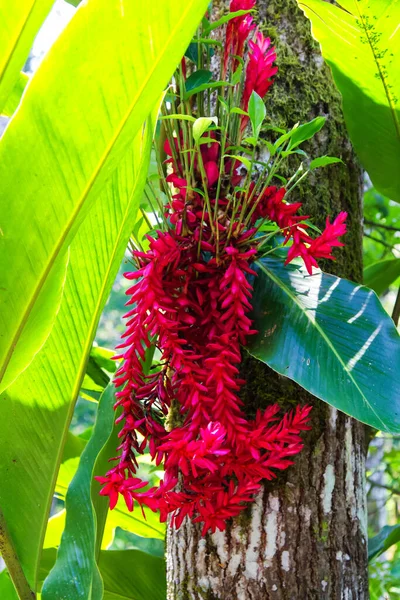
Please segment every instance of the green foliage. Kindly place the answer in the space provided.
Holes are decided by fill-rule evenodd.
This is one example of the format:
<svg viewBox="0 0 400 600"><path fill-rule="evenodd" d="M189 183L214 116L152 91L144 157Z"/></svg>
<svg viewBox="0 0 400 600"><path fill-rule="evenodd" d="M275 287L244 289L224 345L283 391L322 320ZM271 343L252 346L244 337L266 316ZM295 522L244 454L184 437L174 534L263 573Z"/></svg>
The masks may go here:
<svg viewBox="0 0 400 600"><path fill-rule="evenodd" d="M399 243L400 229L400 206L381 194L375 188L371 187L364 193L364 239L363 243L364 255L364 265L367 269L371 264L380 260L394 258L400 258L400 251L394 247Z"/></svg>
<svg viewBox="0 0 400 600"><path fill-rule="evenodd" d="M341 162L344 162L340 159L335 157L323 156L321 156L311 161L309 167L310 170L313 170L317 168L322 167Z"/></svg>
<svg viewBox="0 0 400 600"><path fill-rule="evenodd" d="M165 563L163 559L138 550L131 549L122 551L110 550L101 550L99 557L99 571L104 583L104 595L92 594L91 599L96 600L165 600L166 594L165 571ZM48 549L44 551L40 569L40 582L45 578L55 562L55 549ZM61 595L63 590L57 590L59 600L69 600L69 596ZM7 598L4 600L14 600L14 598ZM86 599L87 595L81 597Z"/></svg>
<svg viewBox="0 0 400 600"><path fill-rule="evenodd" d="M3 276L3 302L7 309L1 312L0 365L0 381L7 369L16 348L29 343L30 351L25 361L17 360L22 372L42 343L32 333L31 320L39 318L49 332L56 309L41 308L46 282L54 279L68 245L118 163L123 161L135 135L154 106L183 52L187 40L204 10L205 2L175 2L164 7L140 8L129 3L122 12L118 4L100 0L81 6L32 80L18 114L7 129L0 144L0 178L2 182L0 205L8 215L3 227L3 242L0 248L0 263L9 265ZM85 61L77 49L89 26L100 41L85 45ZM103 44L110 32L115 32L119 43ZM101 101L93 103L94 97L101 97ZM40 161L36 150L40 146ZM24 277L19 276L23 269Z"/></svg>
<svg viewBox="0 0 400 600"><path fill-rule="evenodd" d="M184 95L188 98L187 93L190 92L199 86L208 83L212 78L212 72L208 70L202 69L197 69L186 79L185 84L185 88L186 94Z"/></svg>
<svg viewBox="0 0 400 600"><path fill-rule="evenodd" d="M383 294L400 276L400 259L385 259L373 263L364 269L364 283L379 295Z"/></svg>
<svg viewBox="0 0 400 600"><path fill-rule="evenodd" d="M384 526L377 536L375 536L368 541L368 557L370 561L384 552L392 546L400 542L400 523L399 525L389 526Z"/></svg>
<svg viewBox="0 0 400 600"><path fill-rule="evenodd" d="M380 600L385 599L396 600L400 600L400 581L399 556L396 554L392 561L388 561L375 560L369 567L369 584L370 600Z"/></svg>
<svg viewBox="0 0 400 600"><path fill-rule="evenodd" d="M309 277L303 268L292 264L285 267L280 259L265 258L257 263L257 276L254 283L253 306L254 326L260 333L251 340L249 346L250 353L264 362L278 372L296 381L308 391L344 412L373 427L387 431L400 431L400 384L397 367L400 363L400 338L392 322L371 290L340 278L319 272Z"/></svg>
<svg viewBox="0 0 400 600"><path fill-rule="evenodd" d="M0 505L9 526L9 534L29 583L36 591L41 547L64 443L100 315L121 261L135 220L147 169L152 131L151 127L143 128L143 121L161 93L206 7L206 2L183 1L148 7L125 4L123 12L119 5L100 0L82 5L33 78L17 112L0 142L1 202L7 217L2 224L1 264L7 265L2 274L2 327L2 365L5 372L22 338L29 349L29 359L19 361L20 376L1 394L0 409L3 425L0 443L2 484L0 492ZM70 256L61 304L54 303L51 310L41 303L41 292L55 280L57 261L65 261L68 247ZM44 337L35 340L32 323L40 321L50 335L36 355ZM93 32L89 44L84 44L88 28Z"/></svg>
<svg viewBox="0 0 400 600"><path fill-rule="evenodd" d="M42 594L42 600L50 600L56 596L60 589L68 600L87 598L102 598L103 585L96 560L96 536L100 535L99 549L101 544L102 530L96 533L98 518L91 500L91 488L95 463L101 450L112 433L114 421L114 412L113 407L115 390L114 386L110 384L103 393L99 403L96 422L93 433L81 456L78 468L68 489L65 502L67 518L55 565L44 583Z"/></svg>
<svg viewBox="0 0 400 600"><path fill-rule="evenodd" d="M254 137L258 138L260 133L261 127L265 118L266 114L266 109L265 105L263 101L257 93L253 91L250 97L248 107L248 112L250 120L252 127Z"/></svg>
<svg viewBox="0 0 400 600"><path fill-rule="evenodd" d="M400 46L400 37L397 30L400 17L400 4L395 0L340 0L340 6L320 0L298 0L299 6L311 21L313 36L320 42L323 56L331 68L335 82L343 98L343 111L350 136L357 153L368 172L375 186L379 191L395 200L400 202L400 107L398 95L400 84L400 72L398 61Z"/></svg>

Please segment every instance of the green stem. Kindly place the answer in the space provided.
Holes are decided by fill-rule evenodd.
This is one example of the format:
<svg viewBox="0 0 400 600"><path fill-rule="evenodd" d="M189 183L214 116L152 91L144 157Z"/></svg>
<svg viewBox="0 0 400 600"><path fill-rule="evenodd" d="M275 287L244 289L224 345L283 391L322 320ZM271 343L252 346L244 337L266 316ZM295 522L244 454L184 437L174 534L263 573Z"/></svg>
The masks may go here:
<svg viewBox="0 0 400 600"><path fill-rule="evenodd" d="M3 514L0 509L0 553L6 565L11 578L20 600L31 600L36 598L36 594L31 589L23 571L12 543Z"/></svg>

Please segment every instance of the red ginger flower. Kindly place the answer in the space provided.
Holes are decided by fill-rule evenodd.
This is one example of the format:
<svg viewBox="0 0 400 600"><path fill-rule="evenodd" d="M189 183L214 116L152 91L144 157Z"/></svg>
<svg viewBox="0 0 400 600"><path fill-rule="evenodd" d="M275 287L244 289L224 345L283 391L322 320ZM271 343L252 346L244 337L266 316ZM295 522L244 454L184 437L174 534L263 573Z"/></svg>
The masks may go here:
<svg viewBox="0 0 400 600"><path fill-rule="evenodd" d="M334 260L336 259L332 254L332 248L345 246L338 238L346 233L346 225L344 222L347 217L347 212L341 212L331 225L328 217L326 221L326 227L322 234L316 238L312 239L297 225L293 233L293 243L289 251L285 264L287 264L296 257L301 257L304 261L306 267L309 274L312 275L312 267L318 267L316 258L324 258Z"/></svg>
<svg viewBox="0 0 400 600"><path fill-rule="evenodd" d="M253 90L263 99L273 82L271 78L277 73L278 69L272 65L276 58L275 48L270 46L271 42L270 38L265 38L261 32L257 32L256 41L249 41L250 50L249 55L249 61L246 70L246 75L242 102L244 110L247 110L249 100Z"/></svg>
<svg viewBox="0 0 400 600"><path fill-rule="evenodd" d="M253 423L246 420L237 394L243 382L238 377L238 365L240 361L240 344L252 333L251 322L246 314L250 308L251 286L246 277L252 271L248 264L254 255L254 248L240 251L231 243L221 255L221 264L197 256L197 247L190 238L158 232L158 239L150 238L150 249L147 253L136 252L140 269L126 276L137 282L128 291L131 295L128 328L122 345L124 362L118 373L117 384L125 386L118 394L117 404L123 409L119 464L98 480L104 485L101 494L110 496L110 506L115 506L118 493L122 494L130 511L135 501L152 509L159 509L163 521L171 514L171 524L178 528L186 516L204 523L203 534L209 529L224 528L226 519L238 514L259 490L262 479L275 477L274 469L285 468L291 464L290 457L301 450L300 431L309 428L306 424L308 409L302 409L303 422L287 419L280 428L275 422L276 410L268 410ZM152 457L165 462L165 478L159 487L142 492L135 491L146 484L133 476L137 467L134 452L142 453L148 443ZM157 410L166 411L172 396L177 400L185 417L184 425L168 433L158 421ZM143 372L144 348L156 334L162 354L161 360L164 365L156 374L147 377ZM145 437L142 442L137 439L136 430ZM214 247L205 241L201 243L209 250ZM264 447L259 440L265 438Z"/></svg>
<svg viewBox="0 0 400 600"><path fill-rule="evenodd" d="M239 16L233 18L228 22L225 41L222 74L223 79L226 75L230 56L232 55L242 57L244 50L244 45L251 31L253 31L256 27L250 14ZM257 0L232 0L230 4L230 13L242 10L250 10L254 8ZM238 62L236 58L233 64L233 69L237 68Z"/></svg>
<svg viewBox="0 0 400 600"><path fill-rule="evenodd" d="M285 189L271 186L261 196L253 196L254 185L243 196L242 192L216 197L216 181L222 176L232 189L243 178L234 171L240 163L224 160L220 174L220 146L217 142L202 145L199 152L184 146L183 135L179 134L164 145L172 171L166 179L176 189L165 211L170 230L149 239L149 251L134 253L139 270L125 275L134 283L127 292L130 296L127 329L120 346L122 363L115 383L119 388L116 405L122 412L117 421L123 423L117 465L98 481L104 485L101 494L110 496L110 506L114 507L121 493L130 511L136 503L159 511L162 522L169 517L172 526L179 527L186 517L203 524L202 533L225 528L227 519L238 515L259 491L263 479L273 479L278 469L286 469L303 446L301 433L308 430L310 407L299 407L282 417L278 406L269 406L264 412L258 411L253 421L246 418L239 394L244 381L239 377L240 348L254 332L250 317L252 287L248 277L254 274L251 265L256 253L258 222L266 218L275 221L285 236L285 243L292 242L287 262L301 255L310 273L318 257L332 258L332 248L343 244L337 239L345 233L345 213L341 213L331 225L328 218L325 231L314 240L308 235L307 217L297 214L302 203L285 203ZM253 89L264 98L275 72L275 49L270 47L270 41L259 33L250 46L250 56L246 72L244 101L246 108ZM156 464L165 463L165 476L158 487L142 490L147 484L134 476L138 467L136 455L144 453L147 447ZM227 28L226 62L230 52L242 55L244 42L254 26L250 14L232 19ZM173 400L179 406L183 424L167 432L163 422ZM144 372L145 349L156 343L161 355L158 366L149 374ZM256 0L232 0L231 11L253 8ZM211 211L205 209L202 196L192 188L207 187ZM190 174L184 171L183 152L194 167ZM206 179L203 183L199 161L203 163ZM244 210L247 221L238 217ZM215 131L209 137L216 139Z"/></svg>

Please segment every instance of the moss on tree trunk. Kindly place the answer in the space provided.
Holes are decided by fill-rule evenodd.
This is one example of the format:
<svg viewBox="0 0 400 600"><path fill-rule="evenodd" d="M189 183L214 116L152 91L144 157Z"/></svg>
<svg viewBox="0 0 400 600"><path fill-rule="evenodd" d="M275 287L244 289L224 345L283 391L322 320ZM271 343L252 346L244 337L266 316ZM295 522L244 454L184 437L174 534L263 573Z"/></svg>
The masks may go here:
<svg viewBox="0 0 400 600"><path fill-rule="evenodd" d="M365 468L365 434L363 426L312 397L293 382L276 374L260 362L244 355L242 370L247 382L242 394L249 417L259 408L277 402L285 409L299 403L313 403L312 431L306 436L305 449L297 458L294 466L266 485L252 508L228 525L226 532L200 537L199 528L187 521L178 532L169 531L167 557L168 600L266 600L270 599L299 600L342 599L362 600L368 598L366 528L364 472ZM362 174L348 139L341 109L341 99L333 83L329 70L323 62L317 45L310 36L310 27L294 0L258 0L259 17L264 33L270 36L277 49L279 71L267 101L267 113L272 123L287 128L321 114L327 117L327 124L306 149L313 156L329 155L341 157L345 165L330 166L316 172L297 189L290 200L303 202L305 213L313 216L317 225L323 227L326 215L334 216L342 209L349 213L346 247L337 252L337 262L323 265L323 269L360 282L362 274ZM215 18L225 9L228 2L214 2Z"/></svg>

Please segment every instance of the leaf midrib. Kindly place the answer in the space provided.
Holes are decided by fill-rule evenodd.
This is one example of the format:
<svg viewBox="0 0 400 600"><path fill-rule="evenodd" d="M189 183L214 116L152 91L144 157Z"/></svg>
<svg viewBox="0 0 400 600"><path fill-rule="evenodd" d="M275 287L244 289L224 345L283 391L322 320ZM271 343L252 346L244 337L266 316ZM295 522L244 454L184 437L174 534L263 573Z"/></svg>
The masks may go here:
<svg viewBox="0 0 400 600"><path fill-rule="evenodd" d="M42 277L40 278L29 303L28 304L15 334L11 339L8 351L0 371L0 382L1 382L9 364L12 356L39 295L54 264L89 194L97 178L123 130L127 122L134 110L143 90L151 79L155 71L161 62L170 46L170 41L174 39L195 0L192 0L187 6L168 38L163 50L158 57L153 63L148 75L145 79L143 84L139 88L121 123L102 156L79 201L59 240L50 256Z"/></svg>
<svg viewBox="0 0 400 600"><path fill-rule="evenodd" d="M312 319L303 305L297 297L283 281L266 267L263 263L256 261L256 263L265 273L280 289L284 291L289 298L300 308L301 314L305 316L314 327L335 357L346 372L349 378L359 393L362 399L385 429L385 424L368 401L351 372L347 367L344 361L329 338L316 320L317 319ZM317 393L311 392L318 397L323 400Z"/></svg>

